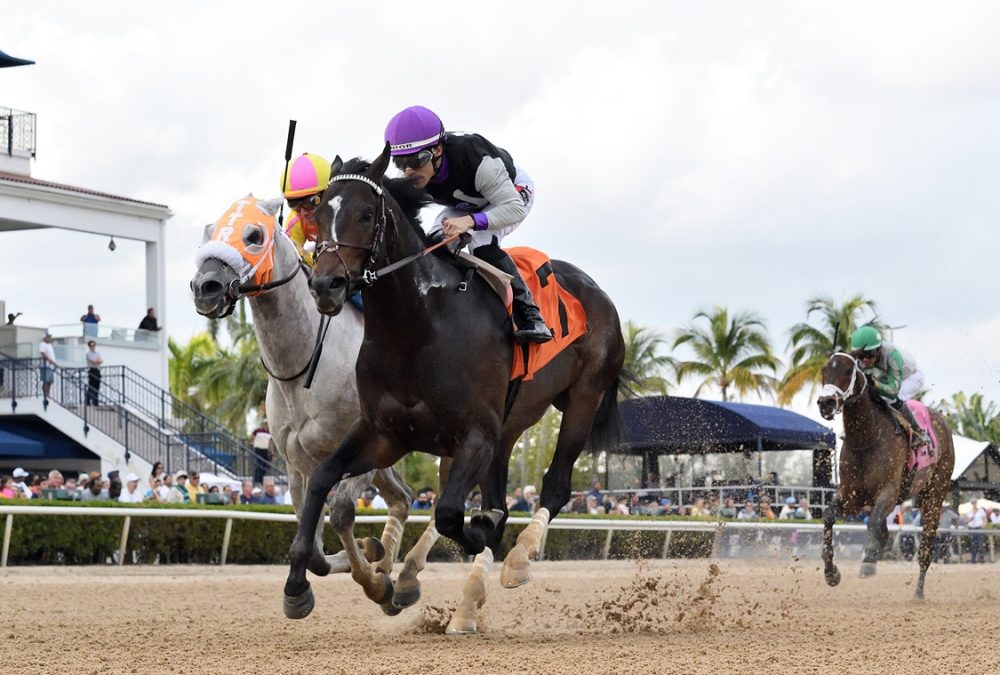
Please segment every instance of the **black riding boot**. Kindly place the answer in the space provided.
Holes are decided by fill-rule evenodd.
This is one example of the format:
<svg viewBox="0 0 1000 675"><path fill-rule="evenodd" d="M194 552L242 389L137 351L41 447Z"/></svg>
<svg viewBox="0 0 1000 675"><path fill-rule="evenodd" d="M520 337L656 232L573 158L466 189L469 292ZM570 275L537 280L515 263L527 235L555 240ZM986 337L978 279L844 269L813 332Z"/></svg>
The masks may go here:
<svg viewBox="0 0 1000 675"><path fill-rule="evenodd" d="M513 317L515 326L514 337L519 342L546 342L552 339L552 332L542 318L529 290L521 277L516 264L496 243L475 248L474 255L512 276L511 285L513 296Z"/></svg>
<svg viewBox="0 0 1000 675"><path fill-rule="evenodd" d="M911 427L912 431L911 442L911 448L915 449L923 446L929 444L931 440L927 434L919 424L908 405L902 399L898 399L889 405L901 413Z"/></svg>

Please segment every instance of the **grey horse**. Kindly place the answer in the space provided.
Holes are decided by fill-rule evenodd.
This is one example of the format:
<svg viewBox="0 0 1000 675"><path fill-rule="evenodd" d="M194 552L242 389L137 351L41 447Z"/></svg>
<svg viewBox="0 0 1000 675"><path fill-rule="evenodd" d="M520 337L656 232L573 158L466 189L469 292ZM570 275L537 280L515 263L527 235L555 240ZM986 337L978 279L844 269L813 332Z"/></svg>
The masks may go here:
<svg viewBox="0 0 1000 675"><path fill-rule="evenodd" d="M360 414L354 367L363 336L363 319L352 310L332 319L324 338L322 353L310 389L303 388L304 372L319 330L320 316L316 311L307 284L307 273L292 242L275 226L280 200L262 201L249 196L235 202L217 222L206 227L205 238L196 255L197 271L191 282L197 312L212 319L228 315L239 297L248 296L262 359L269 374L265 410L276 447L287 463L293 505L300 518L310 473L329 454L334 451ZM331 523L345 547L337 556L323 556L321 516L309 568L315 575L351 571L358 580L359 570L368 570L371 562L386 581L397 553L412 494L393 467L350 478L338 485L331 507ZM371 483L377 486L389 505L389 515L380 542L370 538L359 545L352 534L357 496ZM385 588L362 584L366 594L391 615L402 609L386 597Z"/></svg>

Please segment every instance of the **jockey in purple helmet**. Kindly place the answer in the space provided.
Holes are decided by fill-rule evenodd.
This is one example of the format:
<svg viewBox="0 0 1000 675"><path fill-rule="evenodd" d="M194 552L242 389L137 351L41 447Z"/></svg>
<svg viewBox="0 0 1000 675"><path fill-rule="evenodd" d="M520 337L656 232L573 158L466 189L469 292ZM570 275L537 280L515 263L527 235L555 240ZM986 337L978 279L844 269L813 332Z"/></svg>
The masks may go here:
<svg viewBox="0 0 1000 675"><path fill-rule="evenodd" d="M477 134L446 132L440 118L426 107L412 106L395 115L388 124L384 133L395 164L418 188L425 189L435 202L446 207L438 217L430 233L448 236L469 232L471 236L469 247L473 254L512 276L514 335L518 341L544 342L552 339L552 333L544 321L514 262L499 245L503 238L515 230L530 212L534 201L534 185L530 177L515 165L509 153Z"/></svg>

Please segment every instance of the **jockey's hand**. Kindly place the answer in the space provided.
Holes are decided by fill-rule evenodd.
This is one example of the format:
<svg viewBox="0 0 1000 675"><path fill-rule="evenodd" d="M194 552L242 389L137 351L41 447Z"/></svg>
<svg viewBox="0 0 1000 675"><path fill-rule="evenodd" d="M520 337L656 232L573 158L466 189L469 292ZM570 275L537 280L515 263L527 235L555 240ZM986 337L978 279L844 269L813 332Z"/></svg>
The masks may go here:
<svg viewBox="0 0 1000 675"><path fill-rule="evenodd" d="M442 222L442 230L446 236L452 236L458 234L462 234L473 229L475 222L472 215L455 218L444 218Z"/></svg>

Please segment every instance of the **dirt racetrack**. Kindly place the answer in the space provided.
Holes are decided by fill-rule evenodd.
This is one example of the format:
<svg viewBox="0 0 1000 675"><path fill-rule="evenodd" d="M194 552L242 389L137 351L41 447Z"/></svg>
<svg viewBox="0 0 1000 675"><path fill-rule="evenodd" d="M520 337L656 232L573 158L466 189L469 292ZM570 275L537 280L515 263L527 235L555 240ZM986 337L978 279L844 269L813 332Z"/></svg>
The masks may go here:
<svg viewBox="0 0 1000 675"><path fill-rule="evenodd" d="M0 648L0 672L9 673L342 673L577 673L713 673L980 673L1000 670L992 637L1000 611L1000 564L932 566L923 606L910 599L917 570L913 564L882 563L875 579L858 580L856 563L844 561L842 586L828 589L816 562L701 561L535 562L533 582L517 590L501 589L495 567L487 603L480 613L480 636L449 637L443 634L448 609L457 603L468 564L432 564L423 572L424 596L417 606L390 618L367 600L347 575L313 580L318 604L309 618L295 622L283 618L280 593L287 568L270 566L183 566L10 568L0 574L4 606Z"/></svg>

